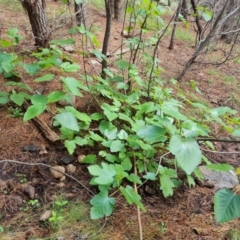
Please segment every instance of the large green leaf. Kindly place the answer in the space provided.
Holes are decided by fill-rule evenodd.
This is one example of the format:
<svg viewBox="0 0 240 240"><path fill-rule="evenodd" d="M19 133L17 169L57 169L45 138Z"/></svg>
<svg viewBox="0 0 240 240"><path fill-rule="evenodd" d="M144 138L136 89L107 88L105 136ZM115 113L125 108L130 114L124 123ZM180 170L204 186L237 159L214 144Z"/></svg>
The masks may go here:
<svg viewBox="0 0 240 240"><path fill-rule="evenodd" d="M198 143L192 138L186 138L182 139L179 135L175 135L171 138L169 148L170 146L170 152L175 155L178 163L185 172L189 175L191 174L200 163L201 161L201 152Z"/></svg>
<svg viewBox="0 0 240 240"><path fill-rule="evenodd" d="M115 202L114 198L109 198L108 196L108 192L106 191L102 191L96 195L92 198L90 202L93 206L90 211L91 219L97 219L101 218L105 216L109 216L112 214L115 203Z"/></svg>
<svg viewBox="0 0 240 240"><path fill-rule="evenodd" d="M235 218L240 217L240 195L238 195L234 194L231 190L227 189L221 189L215 194L214 199L214 211L217 222L221 223L229 221Z"/></svg>
<svg viewBox="0 0 240 240"><path fill-rule="evenodd" d="M79 128L77 120L75 116L70 112L63 112L61 113L56 115L55 118L62 126L67 128L68 129L75 131L79 131Z"/></svg>
<svg viewBox="0 0 240 240"><path fill-rule="evenodd" d="M159 142L163 142L167 139L165 135L166 133L165 129L162 128L157 126L151 125L145 125L145 126L141 128L141 129L137 131L137 135L143 139L148 143L152 144L153 143Z"/></svg>
<svg viewBox="0 0 240 240"><path fill-rule="evenodd" d="M31 106L30 106L27 110L24 115L23 121L27 121L39 115L43 112L45 111L46 107L46 105L44 104L35 104Z"/></svg>

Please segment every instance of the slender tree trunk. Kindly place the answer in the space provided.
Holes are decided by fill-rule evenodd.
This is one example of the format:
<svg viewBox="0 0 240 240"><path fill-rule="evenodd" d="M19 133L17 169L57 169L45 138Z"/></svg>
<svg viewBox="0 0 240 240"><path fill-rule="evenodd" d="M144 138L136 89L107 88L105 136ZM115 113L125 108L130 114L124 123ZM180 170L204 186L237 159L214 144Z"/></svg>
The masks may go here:
<svg viewBox="0 0 240 240"><path fill-rule="evenodd" d="M102 50L102 54L106 56L107 54L109 42L111 32L112 16L112 8L111 4L112 0L105 0L106 18L106 26L104 38ZM106 67L107 69L107 60L105 57L102 61L102 71L101 76L104 80L106 78L106 74L104 70Z"/></svg>
<svg viewBox="0 0 240 240"><path fill-rule="evenodd" d="M120 18L120 6L121 0L113 0L113 5L114 19L118 21Z"/></svg>
<svg viewBox="0 0 240 240"><path fill-rule="evenodd" d="M183 0L182 3L181 9L181 13L185 20L186 19L187 21L188 17L188 4L187 0Z"/></svg>
<svg viewBox="0 0 240 240"><path fill-rule="evenodd" d="M79 27L82 23L85 27L85 16L83 3L77 4L75 1L75 0L74 1L74 4L76 19L77 24Z"/></svg>
<svg viewBox="0 0 240 240"><path fill-rule="evenodd" d="M21 1L23 7L27 13L29 17L30 22L35 39L35 45L38 47L48 47L49 41L49 32L47 26L47 22L44 9L45 4L44 0L20 0L20 3Z"/></svg>
<svg viewBox="0 0 240 240"><path fill-rule="evenodd" d="M227 7L229 3L228 0L227 0L223 6L219 14L218 14L211 30L208 34L204 40L200 41L200 43L196 49L192 56L188 61L184 67L181 73L177 76L176 80L180 81L191 66L194 62L197 57L209 43L210 41L213 37L218 29L219 26L221 26L227 16L225 16L222 20L222 18Z"/></svg>
<svg viewBox="0 0 240 240"><path fill-rule="evenodd" d="M180 0L179 2L178 9L177 8L175 19L173 28L170 42L169 46L169 50L172 50L174 46L174 40L175 34L177 23L179 16L179 14L181 10L182 6L182 1L184 0Z"/></svg>
<svg viewBox="0 0 240 240"><path fill-rule="evenodd" d="M198 14L197 10L197 6L195 0L191 0L191 4L195 15L195 20L198 30L198 39L200 42L201 38L205 37L203 35L203 30Z"/></svg>

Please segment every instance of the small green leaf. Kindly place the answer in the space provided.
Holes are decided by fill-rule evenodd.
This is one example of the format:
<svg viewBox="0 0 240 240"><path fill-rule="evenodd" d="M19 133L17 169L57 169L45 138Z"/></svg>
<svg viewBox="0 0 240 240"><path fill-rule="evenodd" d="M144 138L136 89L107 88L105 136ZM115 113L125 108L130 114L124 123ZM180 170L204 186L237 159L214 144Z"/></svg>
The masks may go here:
<svg viewBox="0 0 240 240"><path fill-rule="evenodd" d="M62 46L67 45L71 45L75 44L75 40L71 38L69 39L62 39L64 40L60 39L53 40L49 43L53 44L56 44Z"/></svg>
<svg viewBox="0 0 240 240"><path fill-rule="evenodd" d="M125 151L125 146L120 140L116 140L114 141L113 141L110 147L110 151L112 152L116 152Z"/></svg>
<svg viewBox="0 0 240 240"><path fill-rule="evenodd" d="M68 140L65 140L64 143L64 145L67 149L70 155L73 153L76 147L75 141L71 140L72 141Z"/></svg>
<svg viewBox="0 0 240 240"><path fill-rule="evenodd" d="M122 131L121 129L119 133L118 134L118 138L122 140L126 140L128 137L128 135L126 131L122 129Z"/></svg>
<svg viewBox="0 0 240 240"><path fill-rule="evenodd" d="M82 85L82 83L74 78L70 77L65 77L67 78L62 78L62 80L66 85L70 91L72 93L77 96L80 96L81 98L82 95L79 90L78 87L79 89Z"/></svg>
<svg viewBox="0 0 240 240"><path fill-rule="evenodd" d="M37 82L51 81L55 76L54 74L47 74L43 76L35 79L34 81Z"/></svg>
<svg viewBox="0 0 240 240"><path fill-rule="evenodd" d="M80 146L88 145L88 143L89 143L87 139L83 138L77 136L76 138L75 136L75 143Z"/></svg>
<svg viewBox="0 0 240 240"><path fill-rule="evenodd" d="M99 120L103 119L104 117L104 115L99 113L93 113L91 116L92 120L98 121Z"/></svg>
<svg viewBox="0 0 240 240"><path fill-rule="evenodd" d="M131 186L127 185L125 188L121 186L120 187L119 189L124 196L128 203L130 204L134 203L139 207L140 207L142 211L146 211L142 203L141 202L141 198L139 194L137 194Z"/></svg>
<svg viewBox="0 0 240 240"><path fill-rule="evenodd" d="M97 160L97 159L96 155L87 155L84 159L83 157L82 163L86 163L91 164L96 162Z"/></svg>
<svg viewBox="0 0 240 240"><path fill-rule="evenodd" d="M122 70L127 69L129 65L129 63L123 59L116 61L115 63L117 67L118 68Z"/></svg>
<svg viewBox="0 0 240 240"><path fill-rule="evenodd" d="M32 105L33 104L42 104L42 105L46 104L48 100L46 96L37 94L34 94L31 98Z"/></svg>
<svg viewBox="0 0 240 240"><path fill-rule="evenodd" d="M27 110L24 115L23 121L27 121L39 115L45 111L46 107L45 103L44 105L40 104L35 104L31 106L27 109Z"/></svg>
<svg viewBox="0 0 240 240"><path fill-rule="evenodd" d="M240 137L240 128L235 128L232 133L233 136Z"/></svg>
<svg viewBox="0 0 240 240"><path fill-rule="evenodd" d="M68 129L75 131L79 131L79 128L77 120L75 116L70 112L63 112L61 113L56 115L55 118L60 124Z"/></svg>
<svg viewBox="0 0 240 240"><path fill-rule="evenodd" d="M34 64L24 64L23 67L25 69L26 73L31 74L29 75L33 75L39 72L40 72L41 69L40 68L38 64L36 63L32 63Z"/></svg>
<svg viewBox="0 0 240 240"><path fill-rule="evenodd" d="M155 173L150 172L146 172L148 173L142 177L145 179L155 181L156 180L156 176Z"/></svg>
<svg viewBox="0 0 240 240"><path fill-rule="evenodd" d="M59 101L65 98L66 97L66 93L57 91L55 91L51 92L47 97L48 99L48 103L51 103Z"/></svg>
<svg viewBox="0 0 240 240"><path fill-rule="evenodd" d="M24 95L20 93L14 93L16 94L11 94L10 97L11 100L16 104L20 106L22 106L22 105L24 101Z"/></svg>
<svg viewBox="0 0 240 240"><path fill-rule="evenodd" d="M217 171L227 171L234 170L234 167L228 164L208 164L210 165L206 165L206 168Z"/></svg>
<svg viewBox="0 0 240 240"><path fill-rule="evenodd" d="M141 181L139 176L132 173L131 174L127 176L127 179L132 182L139 184L142 184L142 181Z"/></svg>
<svg viewBox="0 0 240 240"><path fill-rule="evenodd" d="M62 67L63 71L70 73L79 71L80 67L78 64L68 62L64 62L61 64L61 69Z"/></svg>
<svg viewBox="0 0 240 240"><path fill-rule="evenodd" d="M0 92L0 104L5 104L9 102L9 93L5 92Z"/></svg>

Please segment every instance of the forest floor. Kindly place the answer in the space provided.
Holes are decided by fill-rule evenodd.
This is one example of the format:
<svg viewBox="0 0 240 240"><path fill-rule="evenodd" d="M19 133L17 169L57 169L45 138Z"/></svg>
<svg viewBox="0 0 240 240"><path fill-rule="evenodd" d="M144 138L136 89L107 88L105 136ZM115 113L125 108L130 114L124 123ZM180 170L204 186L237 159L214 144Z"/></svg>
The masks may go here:
<svg viewBox="0 0 240 240"><path fill-rule="evenodd" d="M83 188L73 179L67 178L63 184L53 178L48 169L40 166L30 166L17 164L10 161L0 164L0 240L47 239L58 239L75 240L79 239L120 240L133 240L138 239L138 227L136 207L128 205L121 196L116 197L116 208L111 216L106 219L92 221L89 216L90 198L89 192ZM213 211L213 199L214 189L198 186L190 189L186 184L177 189L172 197L165 199L161 193L152 186L154 192L146 192L144 186L140 190L143 203L147 211L141 214L141 219L143 227L143 239L148 240L185 240L192 239L201 240L240 239L239 219L229 223L221 224L216 223ZM22 118L13 118L11 106L0 106L0 160L15 160L26 163L43 163L51 165L61 165L60 159L69 154L62 146L51 143L45 139L41 132L32 121L23 123ZM191 97L212 107L223 106L228 106L240 112L240 57L218 66L214 65L196 64L188 71L180 83L183 90ZM170 34L166 36L160 44L158 56L163 60L159 63L164 70L161 77L165 83L177 76L193 52L195 39L193 27L186 28L181 25L177 31L174 49L168 50ZM27 17L17 2L12 9L14 1L7 2L2 0L0 4L0 26L4 26L1 30L0 39L4 36L6 29L17 26L25 38L21 44L21 49L34 49L34 43ZM102 8L91 8L87 16L87 23L97 37L102 42L105 23L105 14ZM77 162L77 155L74 155L75 160L72 164L78 169L72 175L87 187L96 192L89 184L90 177L86 165ZM114 21L111 37L109 53L118 49L121 43L122 22ZM223 155L219 154L206 153L207 157L215 162L231 164L238 168L240 156L227 154ZM38 220L44 211L54 209L59 212L59 216L64 216L61 221L50 222ZM223 143L216 143L215 148L219 151L239 151L240 145ZM60 3L47 1L48 16L53 19L59 12ZM29 152L23 150L24 146L31 144L38 146L46 151ZM28 76L24 81L34 89L38 89L41 85ZM89 99L78 98L76 109L85 109ZM100 65L93 66L85 61L89 73L100 71ZM35 202L29 199L29 184L35 188ZM45 90L46 94L59 87L56 83L50 83ZM52 116L46 112L41 118L51 126ZM84 64L80 55L76 51L70 56L78 61L80 65ZM2 85L7 81L0 75L0 91L5 91L10 89ZM57 210L56 201L63 203L65 199L69 202ZM220 48L209 57L219 57L222 52ZM192 79L197 86L199 93L194 92L191 83ZM82 149L77 154L89 154L88 149ZM82 44L76 43L75 50L79 49ZM56 32L54 36L65 34L61 31ZM213 131L219 131L218 137L221 137L221 132L218 128ZM26 62L32 60L25 57ZM62 24L68 24L61 20ZM61 75L57 71L55 75Z"/></svg>

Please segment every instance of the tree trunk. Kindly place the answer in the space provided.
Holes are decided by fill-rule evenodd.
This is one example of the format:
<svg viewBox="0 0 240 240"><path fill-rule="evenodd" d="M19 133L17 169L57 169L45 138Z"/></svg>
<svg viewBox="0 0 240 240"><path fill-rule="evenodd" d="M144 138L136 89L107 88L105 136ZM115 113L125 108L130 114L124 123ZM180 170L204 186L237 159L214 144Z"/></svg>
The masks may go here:
<svg viewBox="0 0 240 240"><path fill-rule="evenodd" d="M77 4L75 1L75 0L74 1L74 5L76 18L77 24L79 27L82 23L85 27L85 16L83 3Z"/></svg>
<svg viewBox="0 0 240 240"><path fill-rule="evenodd" d="M183 0L182 3L181 10L181 14L184 18L185 19L187 20L188 18L188 4L187 0Z"/></svg>
<svg viewBox="0 0 240 240"><path fill-rule="evenodd" d="M106 26L104 38L102 50L102 54L106 56L107 54L109 42L111 32L112 16L112 4L111 6L112 0L105 0L106 18ZM102 69L101 76L104 80L106 78L106 74L104 70L106 67L107 69L107 60L105 57L102 61Z"/></svg>
<svg viewBox="0 0 240 240"><path fill-rule="evenodd" d="M113 0L113 5L114 19L118 21L120 18L120 6L121 0Z"/></svg>
<svg viewBox="0 0 240 240"><path fill-rule="evenodd" d="M49 32L47 26L47 22L45 14L44 7L45 1L43 0L20 0L22 4L23 7L27 13L29 17L30 22L35 39L35 45L38 47L48 47L49 43Z"/></svg>
<svg viewBox="0 0 240 240"><path fill-rule="evenodd" d="M171 50L173 49L174 45L174 40L175 34L177 23L179 16L180 11L181 13L182 4L183 0L179 0L178 8L177 9L175 19L173 28L171 37L170 42L168 49Z"/></svg>

